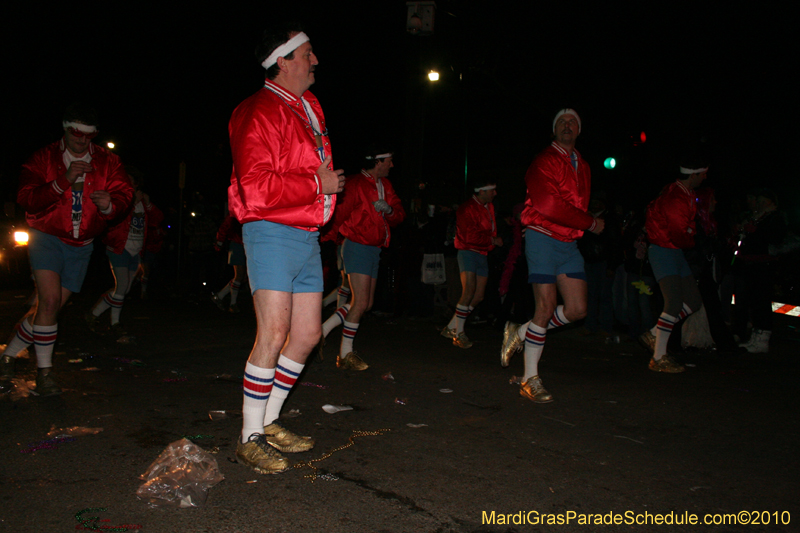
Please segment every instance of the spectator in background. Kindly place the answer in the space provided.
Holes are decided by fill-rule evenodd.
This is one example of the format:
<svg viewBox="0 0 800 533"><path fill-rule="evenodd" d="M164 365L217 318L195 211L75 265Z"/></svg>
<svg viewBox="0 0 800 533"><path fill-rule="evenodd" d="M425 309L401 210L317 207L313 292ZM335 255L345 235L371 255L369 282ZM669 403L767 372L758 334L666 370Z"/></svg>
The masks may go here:
<svg viewBox="0 0 800 533"><path fill-rule="evenodd" d="M590 334L601 333L604 337L613 338L614 308L612 297L612 289L617 262L618 250L619 228L615 227L615 219L613 213L608 211L604 201L594 197L589 204L589 213L596 217L604 216L605 222L605 228L602 234L597 235L591 232L586 232L578 241L578 247L583 257L587 280L587 315L584 323L585 333Z"/></svg>
<svg viewBox="0 0 800 533"><path fill-rule="evenodd" d="M629 337L635 340L646 331L650 330L655 324L651 303L654 290L657 286L647 254L647 237L644 227L644 220L640 213L631 212L623 225L622 234L624 265L626 276L627 308L628 313Z"/></svg>
<svg viewBox="0 0 800 533"><path fill-rule="evenodd" d="M778 257L771 252L771 247L776 248L783 244L787 231L785 216L778 209L777 197L774 191L765 188L757 191L754 216L742 229L741 244L738 248L734 265L744 281L742 294L737 293L736 310L736 331L744 331L748 317L752 323L752 329L749 340L738 345L751 353L768 353L773 327L772 304Z"/></svg>

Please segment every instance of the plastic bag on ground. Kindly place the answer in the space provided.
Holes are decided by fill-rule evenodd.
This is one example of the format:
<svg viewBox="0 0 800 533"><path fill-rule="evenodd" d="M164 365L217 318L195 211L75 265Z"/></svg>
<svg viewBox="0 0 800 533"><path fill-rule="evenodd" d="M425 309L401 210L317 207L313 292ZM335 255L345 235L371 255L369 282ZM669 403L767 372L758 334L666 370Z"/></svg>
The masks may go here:
<svg viewBox="0 0 800 533"><path fill-rule="evenodd" d="M140 477L146 481L137 489L137 496L147 501L152 506L198 507L203 505L207 498L208 489L224 479L213 456L187 439L181 439L170 444Z"/></svg>

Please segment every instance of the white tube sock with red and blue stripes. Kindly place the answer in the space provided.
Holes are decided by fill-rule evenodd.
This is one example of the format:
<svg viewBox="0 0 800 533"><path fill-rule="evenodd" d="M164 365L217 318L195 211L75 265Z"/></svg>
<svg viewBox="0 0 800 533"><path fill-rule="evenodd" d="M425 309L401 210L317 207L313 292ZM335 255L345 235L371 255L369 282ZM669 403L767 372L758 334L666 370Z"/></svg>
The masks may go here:
<svg viewBox="0 0 800 533"><path fill-rule="evenodd" d="M359 323L352 323L344 320L343 325L342 339L340 349L340 356L343 358L353 351L353 346L354 338L359 327Z"/></svg>
<svg viewBox="0 0 800 533"><path fill-rule="evenodd" d="M253 433L263 434L263 422L267 404L272 390L276 369L262 368L256 366L247 361L243 383L243 422L241 438L241 443L246 443Z"/></svg>
<svg viewBox="0 0 800 533"><path fill-rule="evenodd" d="M55 342L57 337L58 325L44 326L33 324L33 335L37 359L37 368L52 368L52 356Z"/></svg>
<svg viewBox="0 0 800 533"><path fill-rule="evenodd" d="M345 304L345 305L337 309L331 317L323 323L322 330L323 336L325 339L331 331L340 325L344 324L346 318L350 308L350 304Z"/></svg>
<svg viewBox="0 0 800 533"><path fill-rule="evenodd" d="M538 363L541 357L546 338L547 329L536 325L531 321L528 325L525 335L524 354L524 374L522 380L523 383L532 377L538 375Z"/></svg>
<svg viewBox="0 0 800 533"><path fill-rule="evenodd" d="M237 303L238 294L242 283L239 281L231 280L230 285L229 283L230 289L230 305L232 306Z"/></svg>
<svg viewBox="0 0 800 533"><path fill-rule="evenodd" d="M29 347L34 343L33 328L30 321L31 317L29 316L20 321L17 325L15 334L8 344L2 355L7 355L16 358L18 354Z"/></svg>
<svg viewBox="0 0 800 533"><path fill-rule="evenodd" d="M556 307L553 315L550 320L548 324L547 329L553 329L571 323L567 319L564 314L564 305L560 305Z"/></svg>
<svg viewBox="0 0 800 533"><path fill-rule="evenodd" d="M279 418L280 412L284 402L297 380L305 365L294 361L280 354L275 372L273 388L267 403L266 409L262 425L266 426L272 423Z"/></svg>
<svg viewBox="0 0 800 533"><path fill-rule="evenodd" d="M667 352L667 347L668 341L675 324L678 322L676 318L666 313L662 313L659 317L656 326L656 338L653 358L657 361L661 359Z"/></svg>
<svg viewBox="0 0 800 533"><path fill-rule="evenodd" d="M471 308L470 307L457 304L455 312L450 322L447 327L449 329L456 329L457 333L463 333L464 329L465 323L471 312Z"/></svg>
<svg viewBox="0 0 800 533"><path fill-rule="evenodd" d="M349 288L341 286L337 293L337 306L341 308L349 301L351 295L351 291Z"/></svg>

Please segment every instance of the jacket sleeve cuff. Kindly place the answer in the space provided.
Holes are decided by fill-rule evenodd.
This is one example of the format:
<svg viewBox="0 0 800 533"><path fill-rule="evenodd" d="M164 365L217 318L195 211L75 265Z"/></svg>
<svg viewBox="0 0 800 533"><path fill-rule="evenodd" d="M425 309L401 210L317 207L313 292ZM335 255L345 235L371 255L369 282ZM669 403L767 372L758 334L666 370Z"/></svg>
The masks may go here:
<svg viewBox="0 0 800 533"><path fill-rule="evenodd" d="M65 191L71 187L70 183L67 179L65 174L64 176L60 176L55 179L52 183L53 188L58 195L61 195Z"/></svg>
<svg viewBox="0 0 800 533"><path fill-rule="evenodd" d="M596 228L597 224L597 219L593 217L592 222L591 226L585 230L591 232Z"/></svg>
<svg viewBox="0 0 800 533"><path fill-rule="evenodd" d="M100 211L103 215L107 216L111 215L114 211L114 208L113 203L109 203L108 209Z"/></svg>

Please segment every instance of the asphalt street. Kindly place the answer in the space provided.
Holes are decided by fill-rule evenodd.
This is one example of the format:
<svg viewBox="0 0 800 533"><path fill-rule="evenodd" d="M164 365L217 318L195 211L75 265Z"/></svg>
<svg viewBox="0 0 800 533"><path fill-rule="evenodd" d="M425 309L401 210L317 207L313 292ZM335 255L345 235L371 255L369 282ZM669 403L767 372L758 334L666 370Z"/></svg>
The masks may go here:
<svg viewBox="0 0 800 533"><path fill-rule="evenodd" d="M284 407L286 426L317 441L313 451L289 456L297 467L280 475L259 475L235 461L233 444L241 426L241 376L255 333L255 319L247 301L241 314L224 314L206 298L160 297L127 300L123 313L131 343L90 332L81 318L103 289L90 286L63 310L53 365L65 393L46 399L27 394L23 382L35 379L33 358L19 360L17 387L0 400L0 531L140 530L150 532L325 532L800 531L798 495L798 356L800 319L779 318L769 355L688 353L676 357L690 366L683 375L658 374L647 370L648 355L636 343L607 344L574 328L549 333L539 372L556 401L540 406L521 397L511 378L522 373L522 356L515 357L507 369L498 365L502 333L489 326L467 327L475 347L462 351L438 334L446 319L421 320L371 315L363 321L354 345L371 368L357 374L334 367L341 330L332 332L322 360L312 359ZM210 489L205 505L195 508L152 507L136 496L144 472L167 446L185 436L214 455L224 480ZM24 311L27 288L0 291L3 337ZM93 434L54 438L73 427L103 429ZM324 404L351 406L352 410L329 414L321 409ZM679 526L694 515L700 524Z"/></svg>

